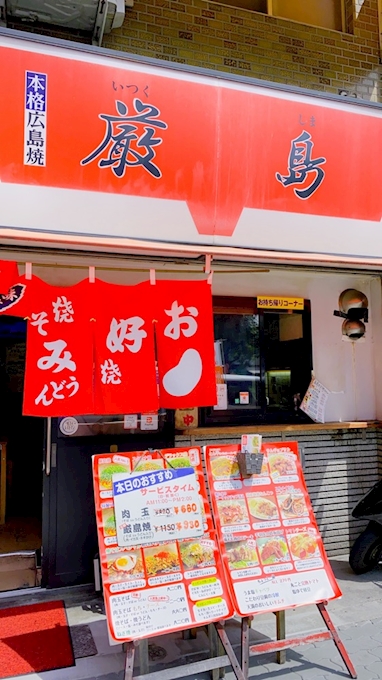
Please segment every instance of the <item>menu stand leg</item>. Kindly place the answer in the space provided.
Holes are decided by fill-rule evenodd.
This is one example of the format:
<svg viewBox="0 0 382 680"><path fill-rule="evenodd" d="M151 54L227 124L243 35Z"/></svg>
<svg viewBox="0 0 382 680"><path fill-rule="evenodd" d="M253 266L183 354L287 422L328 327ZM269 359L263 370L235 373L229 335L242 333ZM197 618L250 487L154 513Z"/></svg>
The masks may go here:
<svg viewBox="0 0 382 680"><path fill-rule="evenodd" d="M286 625L285 610L275 612L276 618L276 636L277 640L285 640L286 636ZM286 661L286 650L281 650L276 653L277 664L284 664Z"/></svg>
<svg viewBox="0 0 382 680"><path fill-rule="evenodd" d="M227 655L229 659L232 669L237 679L238 680L247 680L245 677L228 637L224 627L224 622L220 622L216 624L216 628L220 639Z"/></svg>
<svg viewBox="0 0 382 680"><path fill-rule="evenodd" d="M336 629L326 609L325 605L326 603L322 602L317 604L317 607L326 626L330 633L334 643L336 646L351 677L353 678L357 678L357 674L355 669L351 661L344 645L340 639Z"/></svg>
<svg viewBox="0 0 382 680"><path fill-rule="evenodd" d="M219 639L214 623L207 625L207 630L208 634L210 650L210 657L213 658L219 655ZM217 668L210 670L211 680L219 680L220 675L220 669Z"/></svg>
<svg viewBox="0 0 382 680"><path fill-rule="evenodd" d="M251 618L247 617L243 617L241 623L241 664L243 675L246 680L248 679L249 665L249 631Z"/></svg>
<svg viewBox="0 0 382 680"><path fill-rule="evenodd" d="M143 675L149 673L149 642L147 638L140 640L139 645L139 662L140 674Z"/></svg>
<svg viewBox="0 0 382 680"><path fill-rule="evenodd" d="M125 669L124 680L133 680L134 661L135 657L135 642L127 642L126 645L126 656Z"/></svg>
<svg viewBox="0 0 382 680"><path fill-rule="evenodd" d="M223 656L225 653L225 651L219 636L218 640L218 644L219 652L218 651L219 656ZM223 678L225 678L225 668L223 667L219 669L219 680Z"/></svg>

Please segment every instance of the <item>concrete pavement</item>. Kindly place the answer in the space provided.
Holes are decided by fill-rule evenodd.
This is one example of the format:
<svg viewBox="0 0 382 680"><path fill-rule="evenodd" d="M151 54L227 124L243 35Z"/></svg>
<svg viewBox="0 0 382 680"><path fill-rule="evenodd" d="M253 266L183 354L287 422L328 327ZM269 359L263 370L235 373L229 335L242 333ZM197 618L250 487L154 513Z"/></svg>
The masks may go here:
<svg viewBox="0 0 382 680"><path fill-rule="evenodd" d="M327 608L356 669L359 680L382 680L382 565L371 573L356 577L351 571L346 558L330 560L343 594L342 598L329 603ZM120 645L110 645L107 634L105 617L102 611L102 601L98 598L84 603L67 603L68 620L72 631L87 625L97 649L97 655L77 659L75 667L25 676L30 680L123 680L124 656ZM282 665L276 664L275 653L251 657L249 676L261 680L338 680L349 677L341 658L333 642L326 641L302 646L287 651L287 662ZM161 636L150 640L150 671L159 671L186 661L193 662L206 657L208 652L208 642L203 630L198 630L197 640L184 640L180 634ZM321 618L315 606L308 606L286 611L287 636L324 630ZM271 614L262 614L255 617L251 631L251 642L264 641L275 636L275 617ZM227 633L239 656L240 620L231 620L227 625ZM197 675L185 676L180 680L210 680L210 673L205 672ZM233 672L227 667L225 680L236 680ZM135 673L139 676L139 666Z"/></svg>

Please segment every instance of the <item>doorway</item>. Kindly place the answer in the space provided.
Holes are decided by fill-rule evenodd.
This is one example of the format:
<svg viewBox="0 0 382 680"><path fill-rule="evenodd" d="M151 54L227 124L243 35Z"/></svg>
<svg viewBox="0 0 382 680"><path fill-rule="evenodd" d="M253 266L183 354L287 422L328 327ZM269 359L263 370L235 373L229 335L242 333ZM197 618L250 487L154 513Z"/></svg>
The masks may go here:
<svg viewBox="0 0 382 680"><path fill-rule="evenodd" d="M42 463L44 440L44 419L22 416L22 406L26 348L26 322L16 317L0 316L0 388L1 398L0 439L2 445L1 512L0 522L0 591L39 585L39 568L41 556L42 534Z"/></svg>

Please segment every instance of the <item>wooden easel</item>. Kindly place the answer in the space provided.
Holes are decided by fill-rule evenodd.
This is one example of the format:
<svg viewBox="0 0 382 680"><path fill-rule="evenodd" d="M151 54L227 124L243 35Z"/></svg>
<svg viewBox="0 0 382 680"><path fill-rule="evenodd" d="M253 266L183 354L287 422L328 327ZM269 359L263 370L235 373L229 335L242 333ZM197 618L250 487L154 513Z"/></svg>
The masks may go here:
<svg viewBox="0 0 382 680"><path fill-rule="evenodd" d="M285 626L285 610L276 612L276 619L277 639L273 641L251 645L249 643L249 631L250 623L253 617L246 617L242 619L241 632L242 669L245 680L248 680L249 657L273 651L278 653L278 663L284 663L286 659L286 655L285 650L305 644L320 642L326 640L332 640L336 646L339 652L351 678L357 678L357 674L348 654L326 609L327 602L321 602L316 605L327 629L326 631L290 638L285 638L286 629Z"/></svg>
<svg viewBox="0 0 382 680"><path fill-rule="evenodd" d="M208 625L211 655L208 659L201 661L166 669L156 672L149 673L148 662L148 639L126 643L126 659L124 680L174 680L179 677L192 675L207 671L212 671L212 680L217 680L222 676L222 672L225 666L230 664L237 680L245 680L245 677L235 654L224 627L224 622L217 622ZM134 668L135 654L138 644L139 646L140 668L140 675L136 676L133 675ZM221 654L222 651L227 653Z"/></svg>
<svg viewBox="0 0 382 680"><path fill-rule="evenodd" d="M127 643L125 673L124 680L173 680L177 678L207 671L212 671L212 680L217 680L224 676L224 667L230 664L237 680L248 680L249 666L249 657L270 652L277 652L277 662L283 664L286 660L286 650L300 645L320 642L326 640L332 640L336 646L351 678L357 678L357 674L348 654L326 609L326 602L316 604L327 630L325 631L286 639L285 610L275 612L276 618L276 640L250 645L249 640L249 630L253 617L243 617L241 621L241 667L224 628L224 622L213 623L208 625L211 656L205 660L150 673L148 665L148 639ZM133 672L136 648L139 644L140 675L134 677Z"/></svg>

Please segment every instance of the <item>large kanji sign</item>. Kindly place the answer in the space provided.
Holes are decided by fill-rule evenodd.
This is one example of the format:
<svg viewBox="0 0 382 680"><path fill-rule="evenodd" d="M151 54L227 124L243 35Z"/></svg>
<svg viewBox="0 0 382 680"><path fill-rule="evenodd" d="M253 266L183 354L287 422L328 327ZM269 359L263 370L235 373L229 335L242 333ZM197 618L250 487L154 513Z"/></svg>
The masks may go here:
<svg viewBox="0 0 382 680"><path fill-rule="evenodd" d="M376 240L382 213L382 200L379 188L379 159L382 151L381 112L376 108L314 98L216 78L182 72L70 50L1 37L0 48L4 95L0 103L3 137L0 165L0 192L3 225L57 232L123 236L191 243L261 247L303 251L381 256L382 248ZM49 205L52 201L61 220L52 221ZM28 201L22 198L28 184ZM365 174L365 154L368 160L368 170Z"/></svg>

